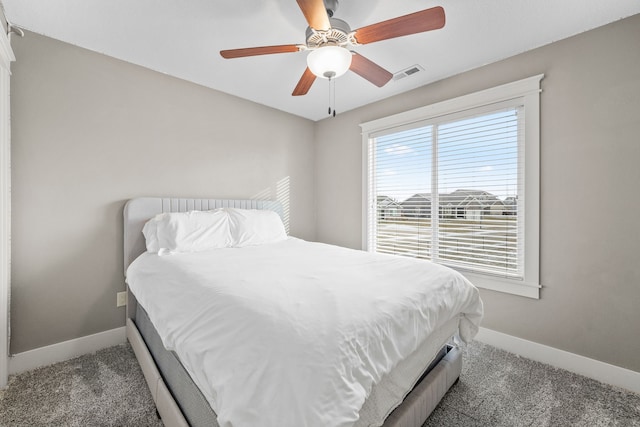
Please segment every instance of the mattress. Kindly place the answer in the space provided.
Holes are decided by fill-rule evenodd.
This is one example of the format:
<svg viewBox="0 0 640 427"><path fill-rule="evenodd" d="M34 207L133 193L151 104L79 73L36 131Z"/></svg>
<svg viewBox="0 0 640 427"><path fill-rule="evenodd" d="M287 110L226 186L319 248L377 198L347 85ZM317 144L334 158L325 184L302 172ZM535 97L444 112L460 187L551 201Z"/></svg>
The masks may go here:
<svg viewBox="0 0 640 427"><path fill-rule="evenodd" d="M457 274L443 267L423 262L380 256L292 239L266 248L221 249L214 254L162 257L144 254L130 266L126 279L147 311L165 347L174 351L212 408L216 410L223 426L239 414L244 425L329 425L379 425L415 383L442 344L460 327L463 339L471 339L483 311L476 289ZM405 372L401 379L392 378L393 391L373 392L395 368ZM401 369L416 353L416 367ZM234 382L224 381L233 375ZM371 414L370 421L362 414Z"/></svg>
<svg viewBox="0 0 640 427"><path fill-rule="evenodd" d="M380 426L380 419L386 419L391 411L396 408L398 401L402 401L406 395L455 345L453 337L457 330L457 321L454 318L436 332L430 340L383 378L381 382L375 385L360 412L360 417L354 426L360 427L369 426ZM179 407L191 427L219 427L216 415L204 396L193 381L175 353L165 349L161 339L143 307L138 303L135 313L135 323L147 346L155 362Z"/></svg>
<svg viewBox="0 0 640 427"><path fill-rule="evenodd" d="M191 427L219 427L215 413L200 390L196 386L174 352L170 352L164 348L161 339L143 307L138 303L135 316L135 324L161 373L164 381L168 386L182 413Z"/></svg>

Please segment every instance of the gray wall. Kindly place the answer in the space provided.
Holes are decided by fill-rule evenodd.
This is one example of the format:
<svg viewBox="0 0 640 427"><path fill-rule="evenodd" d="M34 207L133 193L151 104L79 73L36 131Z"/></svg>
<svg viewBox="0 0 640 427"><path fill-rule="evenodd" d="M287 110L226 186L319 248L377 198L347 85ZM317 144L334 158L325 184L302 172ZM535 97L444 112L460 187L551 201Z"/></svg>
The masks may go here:
<svg viewBox="0 0 640 427"><path fill-rule="evenodd" d="M360 123L542 73L547 75L542 82L541 109L541 279L543 287L540 301L482 290L486 313L484 327L640 372L640 226L638 221L640 168L640 14L624 20L418 89L320 122L316 126L317 235L319 240L355 248L361 247L361 193L362 177Z"/></svg>
<svg viewBox="0 0 640 427"><path fill-rule="evenodd" d="M122 289L121 210L126 199L141 195L245 198L256 195L275 196L278 183L289 183L292 235L357 248L361 243L361 152L360 123L544 72L542 101L541 158L541 301L482 290L486 308L485 327L613 364L640 371L640 341L636 337L640 322L640 228L636 220L640 207L637 186L640 181L640 49L640 15L625 20L314 124L302 119L33 34L12 40L18 61L13 65L12 90L13 180L12 352L16 353L124 325L124 310L115 308L115 293Z"/></svg>
<svg viewBox="0 0 640 427"><path fill-rule="evenodd" d="M127 199L138 196L220 197L225 198L278 197L290 200L290 234L307 239L315 239L314 195L314 123L278 111L28 32L24 38L12 38L16 58L12 79L12 250L11 351L15 353L110 329L124 325L124 308L115 308L116 292L124 289L122 251L122 208Z"/></svg>

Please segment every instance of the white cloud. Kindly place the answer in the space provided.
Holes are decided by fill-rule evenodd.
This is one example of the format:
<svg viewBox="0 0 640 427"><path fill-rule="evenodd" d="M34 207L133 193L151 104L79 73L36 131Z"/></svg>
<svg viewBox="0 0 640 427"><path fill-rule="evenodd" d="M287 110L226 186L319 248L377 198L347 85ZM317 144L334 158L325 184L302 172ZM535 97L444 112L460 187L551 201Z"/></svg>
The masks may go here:
<svg viewBox="0 0 640 427"><path fill-rule="evenodd" d="M398 155L409 154L415 151L412 148L405 145L398 144L394 144L388 148L385 149L385 152L389 154L394 154Z"/></svg>

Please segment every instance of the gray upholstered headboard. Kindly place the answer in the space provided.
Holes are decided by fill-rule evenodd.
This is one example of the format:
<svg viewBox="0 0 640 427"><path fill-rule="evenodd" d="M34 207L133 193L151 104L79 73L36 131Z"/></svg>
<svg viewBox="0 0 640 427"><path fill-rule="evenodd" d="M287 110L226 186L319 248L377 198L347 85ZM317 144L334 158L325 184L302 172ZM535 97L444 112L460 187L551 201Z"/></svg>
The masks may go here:
<svg viewBox="0 0 640 427"><path fill-rule="evenodd" d="M225 207L230 207L244 209L272 210L278 213L282 218L283 214L282 205L276 201L254 200L203 199L169 198L136 198L128 201L124 208L124 267L125 277L128 266L141 254L147 249L142 231L144 224L158 213L171 212L184 212L196 210L202 211Z"/></svg>

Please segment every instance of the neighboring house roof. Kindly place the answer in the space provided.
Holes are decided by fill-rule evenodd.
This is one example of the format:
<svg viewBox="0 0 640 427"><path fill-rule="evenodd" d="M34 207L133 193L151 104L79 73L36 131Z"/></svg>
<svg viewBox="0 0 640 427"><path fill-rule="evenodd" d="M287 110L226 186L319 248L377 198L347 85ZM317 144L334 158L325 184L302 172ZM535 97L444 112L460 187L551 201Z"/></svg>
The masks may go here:
<svg viewBox="0 0 640 427"><path fill-rule="evenodd" d="M506 198L505 197L504 204L507 205L516 205L517 203L517 196L510 196Z"/></svg>
<svg viewBox="0 0 640 427"><path fill-rule="evenodd" d="M487 208L493 206L504 206L517 204L517 197L513 196L508 197L503 201L493 194L486 191L480 190L458 189L451 193L438 194L440 206L447 207L467 207L471 206L483 208ZM406 208L412 208L431 204L431 193L417 193L400 203L400 205Z"/></svg>
<svg viewBox="0 0 640 427"><path fill-rule="evenodd" d="M485 208L498 204L503 204L503 202L496 196L486 191L480 190L475 190L460 189L448 194L442 194L439 196L441 205L456 207L466 207L471 205L478 206Z"/></svg>
<svg viewBox="0 0 640 427"><path fill-rule="evenodd" d="M430 205L431 201L431 193L417 193L402 202L401 201L401 205L407 207L413 207L417 205L421 205L428 204Z"/></svg>
<svg viewBox="0 0 640 427"><path fill-rule="evenodd" d="M392 200L386 200L378 203L378 206L384 208L401 208L401 205L398 203Z"/></svg>
<svg viewBox="0 0 640 427"><path fill-rule="evenodd" d="M484 204L479 200L472 196L468 196L459 206L461 207L468 208L479 208L481 209L485 207L485 204Z"/></svg>
<svg viewBox="0 0 640 427"><path fill-rule="evenodd" d="M388 196L377 196L377 205L384 208L389 207L401 207L401 206L397 201L392 198Z"/></svg>
<svg viewBox="0 0 640 427"><path fill-rule="evenodd" d="M377 207L380 212L386 212L385 215L389 214L389 213L397 215L402 209L402 207L397 201L392 198L388 196L377 196ZM399 212L394 212L394 210Z"/></svg>
<svg viewBox="0 0 640 427"><path fill-rule="evenodd" d="M516 197L512 196L508 197L504 200L500 200L496 195L483 190L475 190L459 189L450 193L439 194L438 198L441 206L454 208L472 206L479 206L484 209L493 206L500 206L515 205L517 202ZM400 203L400 205L406 208L414 208L425 205L431 205L431 193L417 193Z"/></svg>

